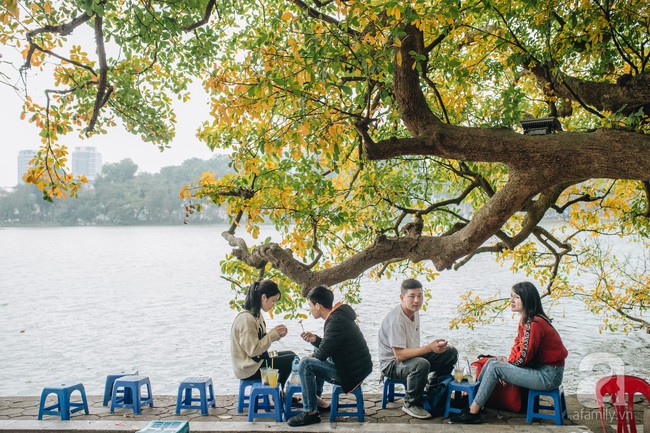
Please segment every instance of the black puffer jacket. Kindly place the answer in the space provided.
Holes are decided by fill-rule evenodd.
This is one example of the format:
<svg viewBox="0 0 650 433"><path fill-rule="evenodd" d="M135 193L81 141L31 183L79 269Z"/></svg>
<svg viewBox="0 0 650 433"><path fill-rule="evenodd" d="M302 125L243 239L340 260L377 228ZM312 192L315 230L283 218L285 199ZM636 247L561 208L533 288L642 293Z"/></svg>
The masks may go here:
<svg viewBox="0 0 650 433"><path fill-rule="evenodd" d="M368 346L362 333L355 321L357 313L348 305L344 304L336 308L331 312L324 325L324 338L317 337L316 341L312 344L316 347L313 356L321 360L325 360L330 357L334 363L344 392L350 392L371 373L373 366Z"/></svg>

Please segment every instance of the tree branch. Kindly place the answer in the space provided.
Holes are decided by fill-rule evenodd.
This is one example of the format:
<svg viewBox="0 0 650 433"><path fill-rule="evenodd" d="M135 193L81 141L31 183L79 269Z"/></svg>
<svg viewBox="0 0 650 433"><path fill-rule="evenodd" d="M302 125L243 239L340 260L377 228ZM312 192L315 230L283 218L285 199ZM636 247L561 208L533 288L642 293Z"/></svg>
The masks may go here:
<svg viewBox="0 0 650 433"><path fill-rule="evenodd" d="M216 0L209 0L205 10L204 15L201 20L199 20L187 26L182 28L182 30L189 32L204 25L208 23L211 15L216 6Z"/></svg>
<svg viewBox="0 0 650 433"><path fill-rule="evenodd" d="M93 110L93 113L88 125L85 130L86 134L88 134L93 131L98 120L100 109L104 107L110 96L113 90L112 86L107 86L107 80L108 68L104 43L103 28L103 17L100 15L95 15L95 38L100 69L99 80L97 87L97 93Z"/></svg>
<svg viewBox="0 0 650 433"><path fill-rule="evenodd" d="M596 113L588 107L593 107L600 111L618 112L627 115L637 112L641 108L650 107L650 72L643 72L635 76L627 75L621 76L616 84L582 80L559 72L555 74L551 73L548 65L540 64L529 69L539 82L539 86L543 88L547 82L552 84L559 98L566 98L579 103L586 109Z"/></svg>
<svg viewBox="0 0 650 433"><path fill-rule="evenodd" d="M642 182L643 186L643 190L645 191L645 195L646 207L645 213L642 215L646 217L646 218L650 218L650 182L646 180Z"/></svg>
<svg viewBox="0 0 650 433"><path fill-rule="evenodd" d="M342 26L340 21L311 7L301 0L292 0L293 3L302 9L305 10L310 17L315 18L321 21L328 23L333 24L348 34L356 37L361 36L360 32L351 28L345 28Z"/></svg>

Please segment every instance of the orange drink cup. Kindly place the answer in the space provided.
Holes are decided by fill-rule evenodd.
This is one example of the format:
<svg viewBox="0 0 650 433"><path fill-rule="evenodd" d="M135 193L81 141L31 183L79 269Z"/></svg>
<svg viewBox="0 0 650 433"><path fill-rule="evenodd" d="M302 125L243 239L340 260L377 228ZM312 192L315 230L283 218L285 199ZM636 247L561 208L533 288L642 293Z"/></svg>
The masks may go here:
<svg viewBox="0 0 650 433"><path fill-rule="evenodd" d="M279 370L275 369L268 369L267 371L268 385L272 387L277 387L278 384Z"/></svg>

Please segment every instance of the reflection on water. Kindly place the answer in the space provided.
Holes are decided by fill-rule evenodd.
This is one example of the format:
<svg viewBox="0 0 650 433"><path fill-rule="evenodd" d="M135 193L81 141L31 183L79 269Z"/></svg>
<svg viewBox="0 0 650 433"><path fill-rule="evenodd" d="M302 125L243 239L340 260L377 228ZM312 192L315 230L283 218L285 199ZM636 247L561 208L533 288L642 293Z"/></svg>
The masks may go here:
<svg viewBox="0 0 650 433"><path fill-rule="evenodd" d="M235 314L227 305L231 295L227 283L219 277L219 262L229 250L220 235L223 226L174 227L0 229L0 395L38 395L45 384L68 379L83 382L89 394L101 395L106 374L133 369L151 378L154 394L175 394L179 381L188 376L208 375L213 378L218 394L235 394L238 383L230 369L229 342L230 324ZM430 287L434 299L422 315L422 339L445 337L470 361L480 354L506 354L512 344L516 330L516 319L509 314L502 321L473 331L447 329L459 295L469 289L479 293L499 289L506 296L513 283L526 279L501 268L487 255L477 257L459 271L444 272ZM650 376L650 337L642 332L627 334L598 334L598 321L586 312L578 302L570 301L553 307L550 311L570 353L565 376L565 390L570 393L592 391L596 378L611 372ZM377 331L384 316L399 300L399 280L378 282L365 281L363 287L364 303L355 307L377 366ZM288 322L289 336L274 345L277 350L292 349L302 356L308 354L311 346L299 339L300 323ZM369 391L379 391L379 373L377 367L364 385ZM306 330L322 333L322 321L307 319L303 324ZM272 327L283 320L267 318L267 326Z"/></svg>

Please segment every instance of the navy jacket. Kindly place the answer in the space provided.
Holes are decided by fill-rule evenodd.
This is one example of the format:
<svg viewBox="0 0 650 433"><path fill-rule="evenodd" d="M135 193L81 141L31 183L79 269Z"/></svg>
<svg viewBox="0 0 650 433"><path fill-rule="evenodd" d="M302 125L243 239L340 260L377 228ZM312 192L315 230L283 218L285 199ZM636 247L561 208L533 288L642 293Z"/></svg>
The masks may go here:
<svg viewBox="0 0 650 433"><path fill-rule="evenodd" d="M355 320L357 316L354 310L348 305L343 304L333 310L325 322L324 327L324 335L321 339L319 336L313 344L316 348L312 356L323 361L330 357L334 364L344 392L350 392L358 385L371 373L373 365L367 343Z"/></svg>

